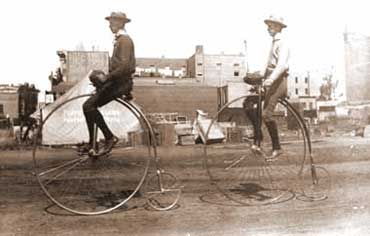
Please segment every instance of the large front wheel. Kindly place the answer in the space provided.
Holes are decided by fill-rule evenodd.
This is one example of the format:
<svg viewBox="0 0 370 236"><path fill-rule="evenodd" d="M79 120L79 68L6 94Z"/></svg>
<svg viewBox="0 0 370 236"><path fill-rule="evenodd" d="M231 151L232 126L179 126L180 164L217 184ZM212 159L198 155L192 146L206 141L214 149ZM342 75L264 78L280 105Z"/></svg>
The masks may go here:
<svg viewBox="0 0 370 236"><path fill-rule="evenodd" d="M241 97L230 102L220 109L216 116L211 120L205 121L201 130L203 129L205 142L204 149L205 163L208 174L212 182L223 195L228 199L241 205L262 205L282 202L293 198L304 164L308 151L305 131L296 111L284 101L280 101L277 109L281 115L276 117L278 124L280 141L283 149L283 154L273 161L269 161L269 157L271 153L271 140L267 128L262 124L262 134L261 151L257 151L252 148L254 132L252 124L245 112L242 108L232 108L233 104L247 97Z"/></svg>
<svg viewBox="0 0 370 236"><path fill-rule="evenodd" d="M55 105L49 109L38 130L38 135L34 140L33 160L36 177L42 189L50 200L60 207L75 214L92 215L107 213L119 207L140 195L138 191L143 182L148 170L150 157L155 153L152 148L155 148L150 139L151 128L140 112L132 105L121 100L113 101L102 108L101 111L108 125L112 131L120 140L109 156L93 157L86 155L80 155L77 150L79 143L88 141L87 129L82 111L82 104L89 95L82 95ZM98 132L98 141L104 137Z"/></svg>

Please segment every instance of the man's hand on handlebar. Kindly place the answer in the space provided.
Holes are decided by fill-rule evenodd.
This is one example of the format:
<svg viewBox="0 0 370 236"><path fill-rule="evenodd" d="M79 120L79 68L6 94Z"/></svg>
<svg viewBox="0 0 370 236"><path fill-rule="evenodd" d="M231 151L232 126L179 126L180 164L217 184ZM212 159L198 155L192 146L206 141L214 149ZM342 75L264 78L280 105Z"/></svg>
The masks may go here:
<svg viewBox="0 0 370 236"><path fill-rule="evenodd" d="M89 78L92 83L93 86L97 88L97 89L102 87L106 81L106 76L104 72L100 70L93 70L90 75Z"/></svg>
<svg viewBox="0 0 370 236"><path fill-rule="evenodd" d="M273 82L273 80L269 78L268 77L265 81L264 79L263 85L267 87L271 86L271 85Z"/></svg>

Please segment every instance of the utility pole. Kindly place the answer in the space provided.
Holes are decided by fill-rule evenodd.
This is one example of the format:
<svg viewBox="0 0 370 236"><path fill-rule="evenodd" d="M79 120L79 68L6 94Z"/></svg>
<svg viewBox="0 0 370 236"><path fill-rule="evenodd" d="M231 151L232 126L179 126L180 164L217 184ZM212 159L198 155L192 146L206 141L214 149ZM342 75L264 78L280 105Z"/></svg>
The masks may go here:
<svg viewBox="0 0 370 236"><path fill-rule="evenodd" d="M247 40L244 40L244 47L245 59L245 63L247 74L249 71L249 65L247 55Z"/></svg>
<svg viewBox="0 0 370 236"><path fill-rule="evenodd" d="M310 71L307 71L307 80L308 94L306 95L311 96L311 84Z"/></svg>

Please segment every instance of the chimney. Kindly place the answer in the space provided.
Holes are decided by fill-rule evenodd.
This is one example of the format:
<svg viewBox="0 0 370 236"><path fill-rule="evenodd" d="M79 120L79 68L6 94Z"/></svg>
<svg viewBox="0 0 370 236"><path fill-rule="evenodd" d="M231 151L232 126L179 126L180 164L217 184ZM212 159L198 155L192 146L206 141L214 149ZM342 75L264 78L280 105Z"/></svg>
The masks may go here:
<svg viewBox="0 0 370 236"><path fill-rule="evenodd" d="M201 45L197 45L196 48L196 54L203 54L203 46Z"/></svg>

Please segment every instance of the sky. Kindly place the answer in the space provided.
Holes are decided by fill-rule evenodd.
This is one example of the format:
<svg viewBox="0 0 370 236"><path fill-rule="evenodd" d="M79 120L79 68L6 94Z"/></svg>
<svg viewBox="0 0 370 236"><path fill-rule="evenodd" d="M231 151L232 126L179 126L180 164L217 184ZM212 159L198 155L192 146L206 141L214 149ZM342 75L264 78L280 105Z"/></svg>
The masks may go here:
<svg viewBox="0 0 370 236"><path fill-rule="evenodd" d="M83 43L85 49L111 50L113 38L105 18L113 11L124 11L132 21L126 28L135 43L136 57L145 57L188 58L194 53L196 45L203 45L205 53L221 53L232 54L245 52L244 41L247 40L247 59L251 70L259 70L265 64L271 40L263 21L272 14L282 16L288 26L283 32L291 50L291 71L296 72L331 70L339 82L339 88L344 89L344 56L343 33L346 30L370 36L370 16L366 1L354 0L339 1L329 0L288 1L260 0L204 0L109 0L99 1L53 0L46 1L36 0L14 0L0 2L0 57L1 73L0 84L9 83L16 84L26 82L33 83L41 90L51 89L48 76L59 64L56 50L74 50Z"/></svg>

